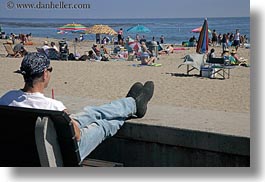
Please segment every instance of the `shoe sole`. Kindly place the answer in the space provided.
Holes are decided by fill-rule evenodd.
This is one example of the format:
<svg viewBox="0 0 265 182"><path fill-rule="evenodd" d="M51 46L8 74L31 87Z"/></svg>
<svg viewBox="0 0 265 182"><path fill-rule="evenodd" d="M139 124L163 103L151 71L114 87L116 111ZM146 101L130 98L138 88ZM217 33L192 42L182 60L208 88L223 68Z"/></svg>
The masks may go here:
<svg viewBox="0 0 265 182"><path fill-rule="evenodd" d="M138 98L138 95L142 92L143 86L143 84L139 82L136 82L130 89L126 96L127 97L133 97L135 100L137 96Z"/></svg>
<svg viewBox="0 0 265 182"><path fill-rule="evenodd" d="M152 81L148 81L144 84L142 94L140 95L138 99L139 99L137 107L138 108L136 114L138 118L142 118L145 114L147 110L147 105L149 100L150 101L153 95L154 91L154 83Z"/></svg>
<svg viewBox="0 0 265 182"><path fill-rule="evenodd" d="M153 81L148 81L144 84L143 89L143 90L148 101L150 101L153 95L154 91L154 85Z"/></svg>

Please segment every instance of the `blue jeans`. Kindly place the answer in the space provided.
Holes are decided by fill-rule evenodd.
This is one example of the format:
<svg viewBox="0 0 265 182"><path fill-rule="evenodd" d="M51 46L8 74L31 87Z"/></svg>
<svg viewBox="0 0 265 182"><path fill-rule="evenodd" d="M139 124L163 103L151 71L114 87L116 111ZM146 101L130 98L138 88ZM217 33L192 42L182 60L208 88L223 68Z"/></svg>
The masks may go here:
<svg viewBox="0 0 265 182"><path fill-rule="evenodd" d="M222 43L222 48L224 53L224 50L228 48L227 43Z"/></svg>
<svg viewBox="0 0 265 182"><path fill-rule="evenodd" d="M79 113L70 115L72 118L78 121L81 132L81 140L78 142L79 146L79 152L82 160L87 156L104 140L108 137L113 136L120 128L128 117L133 116L136 112L136 104L134 99L130 97L114 101L108 104L93 107L89 106L84 107L83 111Z"/></svg>

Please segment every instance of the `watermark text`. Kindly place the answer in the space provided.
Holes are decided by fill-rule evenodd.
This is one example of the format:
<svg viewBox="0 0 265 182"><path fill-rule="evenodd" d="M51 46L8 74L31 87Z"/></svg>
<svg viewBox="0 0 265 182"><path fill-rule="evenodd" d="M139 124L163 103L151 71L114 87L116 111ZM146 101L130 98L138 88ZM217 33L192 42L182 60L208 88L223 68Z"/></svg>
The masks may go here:
<svg viewBox="0 0 265 182"><path fill-rule="evenodd" d="M12 1L8 1L6 5L7 8L10 9L66 9L90 9L90 4L88 3L66 3L63 1L55 2L51 1L47 3L46 1L45 3L40 1L35 3L17 3Z"/></svg>

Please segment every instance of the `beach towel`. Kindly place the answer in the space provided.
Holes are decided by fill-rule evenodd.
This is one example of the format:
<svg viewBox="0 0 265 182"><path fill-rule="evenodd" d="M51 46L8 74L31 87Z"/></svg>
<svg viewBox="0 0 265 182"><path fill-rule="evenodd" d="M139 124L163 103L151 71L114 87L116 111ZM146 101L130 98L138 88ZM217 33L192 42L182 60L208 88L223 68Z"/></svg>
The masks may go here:
<svg viewBox="0 0 265 182"><path fill-rule="evenodd" d="M24 43L24 45L33 45L33 42L29 42L31 41Z"/></svg>
<svg viewBox="0 0 265 182"><path fill-rule="evenodd" d="M204 62L205 55L203 54L199 54L195 53L197 54L191 54L187 55L183 58L184 60L184 62L180 65L179 66L179 67L184 64L186 65L190 65L194 67L200 71L201 68L204 63Z"/></svg>
<svg viewBox="0 0 265 182"><path fill-rule="evenodd" d="M181 47L177 47L173 49L177 51L178 50L189 50L189 49Z"/></svg>
<svg viewBox="0 0 265 182"><path fill-rule="evenodd" d="M163 65L159 63L152 63L153 64L147 66L150 66L159 67Z"/></svg>
<svg viewBox="0 0 265 182"><path fill-rule="evenodd" d="M126 61L128 59L122 58L110 58L109 61Z"/></svg>

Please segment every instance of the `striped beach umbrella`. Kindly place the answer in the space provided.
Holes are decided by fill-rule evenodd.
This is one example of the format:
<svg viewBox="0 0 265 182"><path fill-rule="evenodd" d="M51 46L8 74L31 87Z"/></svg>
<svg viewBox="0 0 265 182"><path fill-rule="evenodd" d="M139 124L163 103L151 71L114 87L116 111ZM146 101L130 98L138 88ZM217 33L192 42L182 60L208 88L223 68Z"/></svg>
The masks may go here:
<svg viewBox="0 0 265 182"><path fill-rule="evenodd" d="M71 24L67 24L63 26L58 28L58 30L63 31L69 31L73 32L84 31L88 28L84 26L85 25L73 23Z"/></svg>
<svg viewBox="0 0 265 182"><path fill-rule="evenodd" d="M209 52L208 51L208 45L209 41L208 34L209 34L208 29L208 23L207 19L205 19L203 24L202 29L200 33L196 49L196 52L201 54Z"/></svg>

